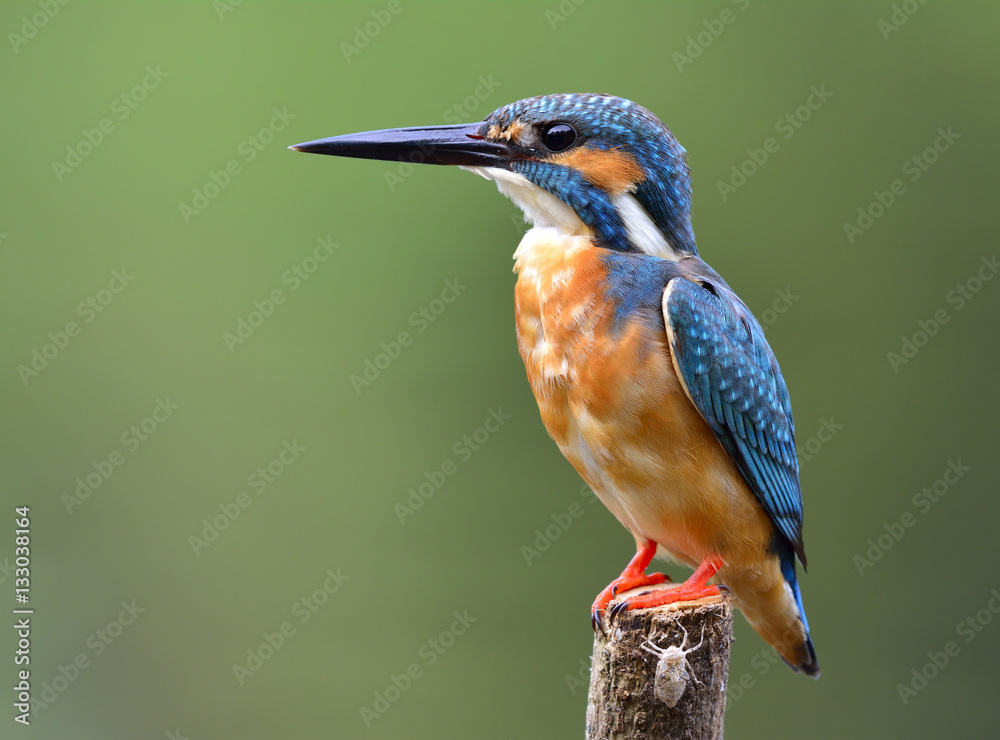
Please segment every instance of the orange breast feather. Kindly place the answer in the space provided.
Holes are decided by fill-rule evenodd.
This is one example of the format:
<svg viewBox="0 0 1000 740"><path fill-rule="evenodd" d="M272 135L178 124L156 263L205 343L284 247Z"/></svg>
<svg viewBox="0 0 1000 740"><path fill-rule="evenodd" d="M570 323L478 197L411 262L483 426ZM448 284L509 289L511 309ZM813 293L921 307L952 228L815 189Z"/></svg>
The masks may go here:
<svg viewBox="0 0 1000 740"><path fill-rule="evenodd" d="M687 396L674 371L661 319L648 310L622 320L607 293L608 274L600 250L585 237L562 235L550 228L530 231L516 253L516 322L519 347L545 426L566 457L605 504L636 537L652 537L668 555L693 567L711 552L727 555L728 562L756 558L771 535L770 522L729 458Z"/></svg>

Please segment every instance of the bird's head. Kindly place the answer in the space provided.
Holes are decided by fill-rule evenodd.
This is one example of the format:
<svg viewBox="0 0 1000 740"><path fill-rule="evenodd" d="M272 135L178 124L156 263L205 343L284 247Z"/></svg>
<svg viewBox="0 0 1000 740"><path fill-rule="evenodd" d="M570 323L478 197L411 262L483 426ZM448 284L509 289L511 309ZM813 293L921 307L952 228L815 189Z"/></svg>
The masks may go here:
<svg viewBox="0 0 1000 740"><path fill-rule="evenodd" d="M500 191L516 202L535 226L554 226L567 233L591 235L602 247L627 252L642 252L672 259L697 254L690 218L691 183L683 149L667 128L648 110L620 97L592 94L560 94L528 98L499 108L479 123L382 130L317 140L290 147L299 151L360 158L457 165L496 181Z"/></svg>

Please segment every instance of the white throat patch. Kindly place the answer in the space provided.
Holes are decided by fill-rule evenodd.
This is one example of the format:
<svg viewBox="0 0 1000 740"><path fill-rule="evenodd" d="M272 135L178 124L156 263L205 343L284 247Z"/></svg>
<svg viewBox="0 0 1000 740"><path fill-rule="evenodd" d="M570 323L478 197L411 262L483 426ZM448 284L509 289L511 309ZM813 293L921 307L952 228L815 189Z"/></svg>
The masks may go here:
<svg viewBox="0 0 1000 740"><path fill-rule="evenodd" d="M521 175L502 168L486 167L462 167L487 179L495 181L500 192L514 202L524 213L526 220L536 227L554 227L563 233L569 235L589 235L590 231L572 208L545 190Z"/></svg>
<svg viewBox="0 0 1000 740"><path fill-rule="evenodd" d="M537 228L553 227L567 236L588 235L592 232L570 206L521 175L502 168L486 167L461 167L490 180L495 181L500 192L521 208L527 221ZM610 197L611 201L622 218L631 242L644 253L670 260L678 260L678 255L642 207L631 193L624 193Z"/></svg>

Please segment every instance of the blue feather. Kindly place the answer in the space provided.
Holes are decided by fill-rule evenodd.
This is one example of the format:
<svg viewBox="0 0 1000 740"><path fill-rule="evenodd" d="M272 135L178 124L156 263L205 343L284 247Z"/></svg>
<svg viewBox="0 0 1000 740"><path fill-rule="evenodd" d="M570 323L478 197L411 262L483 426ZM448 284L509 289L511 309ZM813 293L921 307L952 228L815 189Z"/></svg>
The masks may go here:
<svg viewBox="0 0 1000 740"><path fill-rule="evenodd" d="M671 284L667 313L674 339L673 348L684 380L699 411L743 474L780 533L805 566L806 562L802 537L802 504L789 396L777 363L764 337L763 330L749 311L724 283L714 284L711 291L687 279L679 279ZM726 395L719 391L724 387L730 390Z"/></svg>
<svg viewBox="0 0 1000 740"><path fill-rule="evenodd" d="M635 189L635 198L674 248L697 256L696 244L690 218L692 186L684 149L664 124L648 110L633 102L616 96L593 94L562 94L527 98L497 109L485 119L480 131L485 132L494 125L504 128L515 122L540 125L557 121L571 123L579 134L579 141L592 148L606 150L616 148L631 154L643 167L645 178ZM549 163L544 152L529 150L509 164L512 169L573 207L582 220L595 231L602 246L619 251L635 251L614 208L605 192L587 182L570 168Z"/></svg>

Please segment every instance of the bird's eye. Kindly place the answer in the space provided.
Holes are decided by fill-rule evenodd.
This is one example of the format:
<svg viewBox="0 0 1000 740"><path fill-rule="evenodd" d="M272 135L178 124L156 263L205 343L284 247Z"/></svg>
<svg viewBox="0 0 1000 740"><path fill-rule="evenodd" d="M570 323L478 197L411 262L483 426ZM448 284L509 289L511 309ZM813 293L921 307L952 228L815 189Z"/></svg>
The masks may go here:
<svg viewBox="0 0 1000 740"><path fill-rule="evenodd" d="M542 141L547 148L553 152L559 152L567 149L574 144L577 138L577 133L573 127L567 124L561 123L550 125L542 135Z"/></svg>

